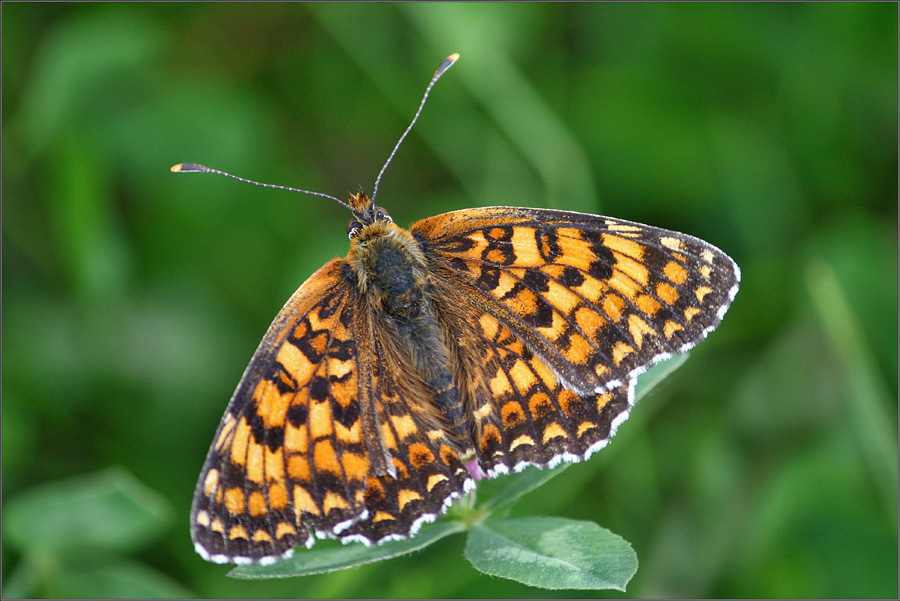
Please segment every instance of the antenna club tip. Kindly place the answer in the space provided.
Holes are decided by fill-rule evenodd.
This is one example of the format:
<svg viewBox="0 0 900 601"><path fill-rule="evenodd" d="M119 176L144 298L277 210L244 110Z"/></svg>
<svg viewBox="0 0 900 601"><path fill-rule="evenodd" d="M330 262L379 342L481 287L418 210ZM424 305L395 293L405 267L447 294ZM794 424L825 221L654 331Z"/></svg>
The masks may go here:
<svg viewBox="0 0 900 601"><path fill-rule="evenodd" d="M459 53L453 53L447 57L447 60L453 63L455 63L460 57Z"/></svg>
<svg viewBox="0 0 900 601"><path fill-rule="evenodd" d="M193 163L181 163L171 167L171 171L175 173L186 172L212 172L212 170L202 165L197 164Z"/></svg>

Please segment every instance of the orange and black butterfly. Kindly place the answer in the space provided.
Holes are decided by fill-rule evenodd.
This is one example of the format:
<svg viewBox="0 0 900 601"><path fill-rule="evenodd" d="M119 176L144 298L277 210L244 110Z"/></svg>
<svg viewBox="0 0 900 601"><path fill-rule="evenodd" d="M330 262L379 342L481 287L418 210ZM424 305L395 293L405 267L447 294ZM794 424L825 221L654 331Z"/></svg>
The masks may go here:
<svg viewBox="0 0 900 601"><path fill-rule="evenodd" d="M737 291L741 272L733 260L717 248L692 236L613 218L547 209L496 207L461 210L423 219L406 230L394 224L387 212L361 191L344 203L351 212L349 256L327 263L300 286L270 326L238 385L212 443L196 489L191 516L192 535L198 553L215 563L271 563L323 537L370 544L413 535L424 522L432 521L458 497L473 489L477 478L584 459L605 446L631 408L636 376L658 361L691 348L718 325ZM459 56L455 54L442 63L427 90ZM219 172L194 164L181 164L172 170Z"/></svg>

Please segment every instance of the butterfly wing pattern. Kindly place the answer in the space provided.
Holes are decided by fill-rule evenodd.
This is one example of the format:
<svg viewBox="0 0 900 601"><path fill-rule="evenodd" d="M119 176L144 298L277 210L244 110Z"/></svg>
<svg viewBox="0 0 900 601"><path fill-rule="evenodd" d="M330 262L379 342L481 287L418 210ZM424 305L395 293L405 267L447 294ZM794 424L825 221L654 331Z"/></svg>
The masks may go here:
<svg viewBox="0 0 900 601"><path fill-rule="evenodd" d="M451 287L466 293L477 319L476 335L490 354L487 375L492 393L489 402L473 410L480 466L490 475L520 470L528 465L547 466L586 458L606 444L633 405L636 377L653 364L693 347L718 325L737 292L741 272L733 260L717 248L697 238L628 221L586 214L540 209L493 207L446 213L414 224L410 230L435 264L431 269L453 283Z"/></svg>
<svg viewBox="0 0 900 601"><path fill-rule="evenodd" d="M410 536L476 485L464 462L474 460L490 477L532 465L544 467L583 459L604 446L631 409L636 376L655 362L691 348L717 326L737 291L740 274L737 264L715 247L690 236L612 218L550 210L498 207L457 211L426 219L403 231L361 193L350 201L365 216L366 235L351 238L351 256L329 262L300 287L272 323L233 395L199 478L192 509L192 537L201 556L217 563L271 563L320 537L371 543ZM372 270L380 270L393 296L409 288L425 296L403 296L402 313L412 325L383 308L399 304L390 294L373 292ZM404 261L416 266L405 281ZM395 237L403 244L377 245Z"/></svg>

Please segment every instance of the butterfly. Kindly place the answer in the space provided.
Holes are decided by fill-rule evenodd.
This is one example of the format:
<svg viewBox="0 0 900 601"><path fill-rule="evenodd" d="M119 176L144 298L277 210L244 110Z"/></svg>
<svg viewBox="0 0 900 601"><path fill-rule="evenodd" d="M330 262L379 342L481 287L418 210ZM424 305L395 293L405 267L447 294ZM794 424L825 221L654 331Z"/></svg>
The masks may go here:
<svg viewBox="0 0 900 601"><path fill-rule="evenodd" d="M221 421L199 478L191 511L191 532L198 554L215 563L272 563L323 537L374 544L410 536L475 487L477 478L583 460L604 446L630 412L637 375L653 364L694 346L719 324L739 288L740 269L722 250L692 236L614 218L548 209L493 207L460 210L424 219L403 230L375 200L380 173L371 199L362 190L342 203L351 211L349 256L329 261L300 286L271 324L243 375ZM230 175L194 164L180 164L173 171L206 171ZM443 62L425 92L455 60L455 54Z"/></svg>

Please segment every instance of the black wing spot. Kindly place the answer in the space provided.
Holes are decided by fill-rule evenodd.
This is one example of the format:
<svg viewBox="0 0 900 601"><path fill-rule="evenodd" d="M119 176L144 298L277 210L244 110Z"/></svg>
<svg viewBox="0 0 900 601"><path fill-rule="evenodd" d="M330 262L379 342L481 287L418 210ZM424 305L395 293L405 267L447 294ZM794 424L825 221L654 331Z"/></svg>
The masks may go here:
<svg viewBox="0 0 900 601"><path fill-rule="evenodd" d="M292 392L294 392L298 389L298 385L296 381L287 370L283 364L276 360L274 372L268 379L275 385L281 395Z"/></svg>
<svg viewBox="0 0 900 601"><path fill-rule="evenodd" d="M259 443L264 444L273 452L282 447L284 443L284 432L283 428L267 428L263 422L263 418L256 409L258 407L254 404L251 409L245 413L245 417L255 440Z"/></svg>
<svg viewBox="0 0 900 601"><path fill-rule="evenodd" d="M541 293L549 292L549 287L548 283L549 279L548 275L540 271L534 270L527 270L522 278L525 285L534 292Z"/></svg>
<svg viewBox="0 0 900 601"><path fill-rule="evenodd" d="M355 345L353 341L331 340L331 346L328 352L329 357L333 358L340 361L347 361L354 358Z"/></svg>
<svg viewBox="0 0 900 601"><path fill-rule="evenodd" d="M440 245L440 251L448 253L465 253L471 250L475 245L475 241L467 237L459 237L446 241ZM423 246L427 244L427 239L420 239L417 235L417 238Z"/></svg>
<svg viewBox="0 0 900 601"><path fill-rule="evenodd" d="M321 402L327 399L329 394L329 385L327 380L320 376L315 376L309 381L308 388L308 394L311 401Z"/></svg>
<svg viewBox="0 0 900 601"><path fill-rule="evenodd" d="M339 293L332 293L323 299L323 302L318 305L318 315L322 320L332 317L338 309L342 306L343 295Z"/></svg>
<svg viewBox="0 0 900 601"><path fill-rule="evenodd" d="M551 229L543 229L539 228L535 230L535 238L537 247L542 258L548 263L554 262L562 253L559 246L558 237L555 231Z"/></svg>
<svg viewBox="0 0 900 601"><path fill-rule="evenodd" d="M582 285L585 279L582 273L577 269L568 265L564 270L560 278L560 283L567 288L575 288Z"/></svg>
<svg viewBox="0 0 900 601"><path fill-rule="evenodd" d="M477 284L482 288L486 290L492 290L498 287L499 285L501 273L499 268L489 267L482 267L481 274L477 280Z"/></svg>
<svg viewBox="0 0 900 601"><path fill-rule="evenodd" d="M293 404L288 409L286 417L290 424L296 428L306 425L308 418L308 408L306 404Z"/></svg>
<svg viewBox="0 0 900 601"><path fill-rule="evenodd" d="M548 327L552 325L553 309L543 298L538 297L538 304L535 310L528 314L523 315L522 318L526 323L535 327Z"/></svg>
<svg viewBox="0 0 900 601"><path fill-rule="evenodd" d="M591 242L591 249L595 257L594 261L590 265L588 269L588 274L597 279L603 281L609 279L612 275L612 268L615 263L615 259L611 250L598 241Z"/></svg>
<svg viewBox="0 0 900 601"><path fill-rule="evenodd" d="M308 334L299 338L292 335L287 341L293 345L304 354L311 364L317 364L321 362L325 355L322 350L329 337L329 332L325 330L313 331L308 319L303 320Z"/></svg>
<svg viewBox="0 0 900 601"><path fill-rule="evenodd" d="M482 259L487 262L507 266L515 264L516 256L512 245L513 227L495 227L487 230L485 234L488 243L482 254ZM501 258L497 260L498 252Z"/></svg>
<svg viewBox="0 0 900 601"><path fill-rule="evenodd" d="M331 411L334 418L346 428L349 429L357 422L360 416L359 403L353 402L347 407L342 406L337 400L332 398L331 403Z"/></svg>

